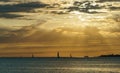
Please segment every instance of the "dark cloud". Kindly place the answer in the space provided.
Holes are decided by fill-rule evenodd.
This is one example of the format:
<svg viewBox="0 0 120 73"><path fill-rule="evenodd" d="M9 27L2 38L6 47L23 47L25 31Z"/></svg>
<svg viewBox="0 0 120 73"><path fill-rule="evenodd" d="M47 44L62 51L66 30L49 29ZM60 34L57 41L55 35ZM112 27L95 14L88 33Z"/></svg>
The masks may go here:
<svg viewBox="0 0 120 73"><path fill-rule="evenodd" d="M42 8L48 6L48 4L45 4L41 2L27 2L29 3L25 3L13 4L9 4L5 5L7 4L4 5L0 5L0 12L29 12L34 9L37 8Z"/></svg>
<svg viewBox="0 0 120 73"><path fill-rule="evenodd" d="M23 17L23 15L15 14L3 13L1 13L0 16L0 18L10 18L8 19L16 18Z"/></svg>
<svg viewBox="0 0 120 73"><path fill-rule="evenodd" d="M110 7L110 10L120 10L120 7L117 7L114 6Z"/></svg>
<svg viewBox="0 0 120 73"><path fill-rule="evenodd" d="M100 2L120 2L120 0L97 0Z"/></svg>
<svg viewBox="0 0 120 73"><path fill-rule="evenodd" d="M0 0L0 2L10 2L12 0Z"/></svg>
<svg viewBox="0 0 120 73"><path fill-rule="evenodd" d="M23 17L24 15L15 14L11 14L8 12L30 12L36 8L42 8L48 6L48 4L45 4L41 2L29 2L27 3L12 4L4 4L0 5L0 17L3 18L14 18ZM7 0L4 2L9 1Z"/></svg>

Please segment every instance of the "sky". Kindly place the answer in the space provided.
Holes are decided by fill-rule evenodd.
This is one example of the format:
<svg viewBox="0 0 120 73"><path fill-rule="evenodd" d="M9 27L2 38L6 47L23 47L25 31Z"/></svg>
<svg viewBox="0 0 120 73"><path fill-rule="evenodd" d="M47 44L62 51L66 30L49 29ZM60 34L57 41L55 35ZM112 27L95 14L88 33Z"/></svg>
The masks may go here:
<svg viewBox="0 0 120 73"><path fill-rule="evenodd" d="M74 11L67 14L60 14L48 13L53 10L57 10L57 8L55 9L46 9L44 6L45 3L40 3L44 5L43 6L37 7L32 7L31 9L30 5L26 6L24 7L26 8L17 8L17 5L11 4L14 3L8 0L4 1L4 0L0 2L0 53L0 57L31 57L33 53L35 57L55 57L58 51L59 53L60 51L60 56L64 57L68 57L71 53L73 57L92 56L96 56L108 54L120 54L120 42L119 44L120 38L120 17L119 10L113 11L111 11L104 9L99 10L98 13L90 13L78 12ZM5 4L8 3L7 5ZM118 4L120 3L115 3Z"/></svg>

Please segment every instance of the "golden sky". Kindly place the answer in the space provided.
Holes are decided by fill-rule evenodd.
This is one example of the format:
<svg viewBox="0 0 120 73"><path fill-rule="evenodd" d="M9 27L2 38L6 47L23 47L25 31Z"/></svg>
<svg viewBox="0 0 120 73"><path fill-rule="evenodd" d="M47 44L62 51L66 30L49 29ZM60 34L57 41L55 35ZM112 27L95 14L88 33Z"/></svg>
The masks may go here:
<svg viewBox="0 0 120 73"><path fill-rule="evenodd" d="M96 56L104 54L120 54L120 17L119 10L117 11L110 11L93 14L86 13L80 12L81 13L75 12L67 14L62 14L60 15L58 14L44 13L44 11L51 11L44 8L40 9L35 9L39 12L32 13L32 12L6 12L2 12L0 15L0 56L10 57L17 56L17 57L30 56L33 54L36 56L43 57L51 57L55 56L58 51L60 52L60 56L66 56L68 57L71 53L73 57L89 56ZM43 10L43 13L38 11Z"/></svg>

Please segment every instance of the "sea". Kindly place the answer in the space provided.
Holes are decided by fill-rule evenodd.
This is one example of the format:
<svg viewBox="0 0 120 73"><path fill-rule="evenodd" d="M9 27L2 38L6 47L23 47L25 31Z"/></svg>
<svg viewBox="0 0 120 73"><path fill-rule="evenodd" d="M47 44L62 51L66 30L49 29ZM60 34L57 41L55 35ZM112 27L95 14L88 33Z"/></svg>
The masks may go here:
<svg viewBox="0 0 120 73"><path fill-rule="evenodd" d="M108 58L0 58L0 73L120 73L120 58L114 57L116 58L110 57Z"/></svg>

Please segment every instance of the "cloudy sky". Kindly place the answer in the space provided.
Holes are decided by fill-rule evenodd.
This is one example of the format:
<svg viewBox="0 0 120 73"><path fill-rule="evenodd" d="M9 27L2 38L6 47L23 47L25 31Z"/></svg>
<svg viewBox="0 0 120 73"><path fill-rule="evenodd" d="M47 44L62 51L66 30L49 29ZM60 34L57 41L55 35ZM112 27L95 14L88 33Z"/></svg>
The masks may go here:
<svg viewBox="0 0 120 73"><path fill-rule="evenodd" d="M75 57L87 56L96 56L104 54L120 54L120 42L119 44L120 38L120 17L119 10L114 11L110 11L105 9L99 10L99 12L94 14L81 12L80 13L76 12L72 12L67 14L58 14L50 13L48 12L52 10L51 9L47 9L43 7L47 5L41 2L42 6L37 7L37 6L31 8L30 5L21 8L18 5L22 5L17 2L17 5L15 4L14 6L13 2L8 1L10 0L1 0L0 3L0 56L14 57L19 56L19 57L24 56L31 56L33 53L35 56L46 57L56 56L56 54L59 50L61 56L69 56L71 52L71 54Z"/></svg>

